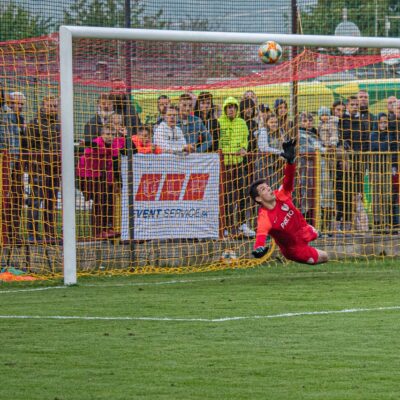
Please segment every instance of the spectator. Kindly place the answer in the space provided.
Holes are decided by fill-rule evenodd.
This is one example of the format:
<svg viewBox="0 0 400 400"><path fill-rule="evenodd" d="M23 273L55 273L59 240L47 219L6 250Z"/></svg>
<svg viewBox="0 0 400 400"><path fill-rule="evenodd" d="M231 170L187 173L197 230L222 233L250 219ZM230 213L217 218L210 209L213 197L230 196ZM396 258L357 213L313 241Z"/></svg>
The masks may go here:
<svg viewBox="0 0 400 400"><path fill-rule="evenodd" d="M321 107L318 111L319 120L318 131L318 137L323 148L327 149L327 151L321 154L321 202L321 230L331 233L335 228L334 190L335 184L336 164L335 162L337 154L336 150L338 142L338 117L332 116L329 107Z"/></svg>
<svg viewBox="0 0 400 400"><path fill-rule="evenodd" d="M377 129L371 135L371 151L376 152L388 152L390 149L390 137L388 115L385 113L379 113L377 117Z"/></svg>
<svg viewBox="0 0 400 400"><path fill-rule="evenodd" d="M288 106L287 101L281 98L279 98L275 100L274 105L274 112L276 115L278 119L278 127L286 133L284 134L291 136L293 127L293 122L289 120L288 110Z"/></svg>
<svg viewBox="0 0 400 400"><path fill-rule="evenodd" d="M391 232L397 234L399 227L399 196L398 173L397 155L398 143L398 132L395 125L396 117L396 101L394 105L392 120L389 120L387 113L379 113L377 119L377 130L371 134L371 150L377 153L373 155L371 166L372 170L371 180L374 182L373 214L374 212L374 229L381 233L385 225L391 225ZM391 173L391 182L388 186L387 177ZM386 206L390 204L389 210Z"/></svg>
<svg viewBox="0 0 400 400"><path fill-rule="evenodd" d="M315 155L316 151L326 151L317 135L317 131L314 126L314 119L311 113L302 112L299 117L299 154L300 152L299 163L300 181L301 211L306 220L311 224L315 222L315 212L316 200L315 196L316 186L316 157Z"/></svg>
<svg viewBox="0 0 400 400"><path fill-rule="evenodd" d="M183 93L179 99L179 119L177 125L182 131L187 144L191 144L197 153L208 151L212 144L212 139L211 135L200 118L193 115L193 100L189 93Z"/></svg>
<svg viewBox="0 0 400 400"><path fill-rule="evenodd" d="M362 129L368 133L368 139L370 139L370 134L375 128L375 116L369 110L369 93L365 90L360 90L357 95L359 103L359 107L360 117L363 125Z"/></svg>
<svg viewBox="0 0 400 400"><path fill-rule="evenodd" d="M242 96L242 101L247 99L251 99L254 103L258 111L258 98L256 94L253 90L248 90L244 92Z"/></svg>
<svg viewBox="0 0 400 400"><path fill-rule="evenodd" d="M124 143L116 136L117 132L114 125L110 124L105 124L102 128L101 135L93 140L92 144L84 149L84 154L80 157L77 169L77 175L79 179L79 185L86 201L93 200L91 219L91 225L93 230L93 234L96 239L109 239L117 237L119 235L114 229L114 216L115 202L114 197L115 193L119 191L118 173L116 166L120 150L124 147Z"/></svg>
<svg viewBox="0 0 400 400"><path fill-rule="evenodd" d="M138 153L153 154L158 154L162 153L162 149L156 145L152 143L152 132L153 130L151 125L143 125L139 127L137 135L132 136L133 143L136 148Z"/></svg>
<svg viewBox="0 0 400 400"><path fill-rule="evenodd" d="M240 116L246 123L249 132L248 141L248 146L247 151L254 154L257 150L257 139L258 131L259 127L256 118L256 105L252 99L248 98L240 101ZM251 178L251 183L253 180Z"/></svg>
<svg viewBox="0 0 400 400"><path fill-rule="evenodd" d="M167 110L165 117L165 121L161 123L155 128L153 141L156 146L160 147L163 152L170 153L192 152L196 150L193 144L187 144L184 136L182 131L178 125L177 127L177 121L179 110L176 106L171 105Z"/></svg>
<svg viewBox="0 0 400 400"><path fill-rule="evenodd" d="M258 137L258 146L259 150L264 152L268 151L276 154L280 154L283 142L285 141L287 137L283 129L279 128L278 118L273 112L266 121L266 130L260 129Z"/></svg>
<svg viewBox="0 0 400 400"><path fill-rule="evenodd" d="M246 100L251 100L253 101L255 106L254 113L254 117L252 117L259 126L259 103L257 94L252 90L246 90L243 94L241 99L241 103L242 102Z"/></svg>
<svg viewBox="0 0 400 400"><path fill-rule="evenodd" d="M212 140L211 144L208 149L208 151L214 152L218 150L218 146L220 134L220 129L218 121L216 114L216 108L213 102L213 95L209 92L201 92L197 98L193 115L201 119L207 130L211 135Z"/></svg>
<svg viewBox="0 0 400 400"><path fill-rule="evenodd" d="M361 116L359 101L357 96L349 96L346 107L346 111L343 115L341 123L339 126L339 133L340 143L345 150L351 150L355 152L360 152L369 151L370 147L371 125L370 118L371 114L363 108L364 110Z"/></svg>
<svg viewBox="0 0 400 400"><path fill-rule="evenodd" d="M256 115L256 104L251 98L247 98L240 101L239 110L240 108L240 116L246 123L249 132L248 139L247 155L243 158L244 176L244 186L247 187L254 179L254 172L256 167L257 147L257 137L259 130ZM244 197L246 201L244 206L252 217L256 212L254 203L250 201L250 197L244 192Z"/></svg>
<svg viewBox="0 0 400 400"><path fill-rule="evenodd" d="M37 116L29 123L27 132L28 142L28 147L30 151L28 169L30 177L31 191L28 203L27 224L27 229L30 241L35 242L40 239L39 228L40 215L39 211L42 205L43 225L43 241L49 244L58 242L56 218L57 200L60 187L61 165L61 140L58 104L58 98L50 95L46 97L42 100L40 109Z"/></svg>
<svg viewBox="0 0 400 400"><path fill-rule="evenodd" d="M389 96L387 99L387 116L389 121L393 120L395 119L394 106L397 100L396 96Z"/></svg>
<svg viewBox="0 0 400 400"><path fill-rule="evenodd" d="M381 233L385 230L385 226L389 226L391 224L390 217L394 208L388 210L387 207L391 202L391 198L390 194L392 190L391 186L387 181L387 177L388 173L391 173L391 157L389 153L390 147L390 135L391 133L388 128L388 117L386 113L379 113L377 117L377 129L371 134L371 150L373 153L371 167L371 179L374 183L373 200L374 230L376 232Z"/></svg>
<svg viewBox="0 0 400 400"><path fill-rule="evenodd" d="M259 128L263 128L266 126L266 122L272 113L273 115L273 113L268 104L260 104L258 108L258 122Z"/></svg>
<svg viewBox="0 0 400 400"><path fill-rule="evenodd" d="M248 142L248 129L245 121L238 116L239 108L238 101L233 97L228 97L223 104L223 113L219 120L221 132L219 147L224 157L223 183L224 189L225 225L226 235L238 233L246 237L255 237L255 232L247 226L246 222L245 196L246 196L244 187L245 179L245 175L244 158L247 154ZM234 213L237 205L237 222L234 221Z"/></svg>
<svg viewBox="0 0 400 400"><path fill-rule="evenodd" d="M123 119L122 115L118 114L112 114L108 119L108 123L114 126L116 133L117 137L126 137L128 132L127 133L127 128L125 127L123 123Z"/></svg>
<svg viewBox="0 0 400 400"><path fill-rule="evenodd" d="M278 126L278 120L275 114L271 114L266 120L265 127L259 129L257 140L258 150L263 153L268 153L266 154L261 154L257 159L255 180L263 179L267 179L270 187L275 188L279 181L278 176L279 156L281 152L282 144L285 139L285 134ZM265 176L266 172L268 176Z"/></svg>
<svg viewBox="0 0 400 400"><path fill-rule="evenodd" d="M156 123L158 125L165 120L165 118L166 112L171 103L171 102L170 98L166 95L160 95L157 100L157 105L158 115Z"/></svg>
<svg viewBox="0 0 400 400"><path fill-rule="evenodd" d="M113 108L113 103L110 98L108 93L102 93L99 97L97 103L97 108L96 113L86 124L84 128L84 141L87 146L96 138L100 135L101 129L104 124L107 123L110 116L114 113Z"/></svg>
<svg viewBox="0 0 400 400"><path fill-rule="evenodd" d="M23 181L26 156L26 124L23 112L26 102L26 96L21 92L13 92L9 94L8 100L5 104L3 99L3 115L0 121L0 139L1 149L4 149L9 158L9 163L4 164L7 168L10 175L9 212L4 212L4 222L6 227L7 235L13 245L21 241L20 228L24 198L24 185Z"/></svg>
<svg viewBox="0 0 400 400"><path fill-rule="evenodd" d="M318 129L318 135L324 147L333 149L336 148L339 140L338 135L338 117L332 116L329 107L321 107L318 111L319 122Z"/></svg>
<svg viewBox="0 0 400 400"><path fill-rule="evenodd" d="M346 104L341 100L337 100L332 104L331 111L331 115L340 119L342 118L346 110Z"/></svg>
<svg viewBox="0 0 400 400"><path fill-rule="evenodd" d="M112 89L110 94L110 98L113 104L113 108L114 112L123 116L123 123L127 130L130 136L137 133L137 129L141 124L139 116L135 108L132 104L130 92L129 92L125 82L121 79L115 77L112 81Z"/></svg>
<svg viewBox="0 0 400 400"><path fill-rule="evenodd" d="M345 230L350 229L353 220L355 216L355 211L354 206L357 200L363 197L363 184L366 164L368 154L364 154L369 151L371 142L370 122L368 118L362 119L361 114L359 100L357 96L350 96L347 101L346 110L339 122L339 146L346 152L342 166L338 163L336 180L337 186L336 192L338 209L337 218L341 218L344 225Z"/></svg>

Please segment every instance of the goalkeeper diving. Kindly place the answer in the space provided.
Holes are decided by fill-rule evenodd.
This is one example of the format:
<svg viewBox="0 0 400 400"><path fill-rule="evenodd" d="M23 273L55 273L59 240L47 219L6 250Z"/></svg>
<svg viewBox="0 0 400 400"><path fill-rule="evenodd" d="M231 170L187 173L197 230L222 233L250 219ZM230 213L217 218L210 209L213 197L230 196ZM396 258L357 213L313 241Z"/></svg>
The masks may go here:
<svg viewBox="0 0 400 400"><path fill-rule="evenodd" d="M325 251L317 249L308 244L319 237L319 232L312 226L308 224L301 213L294 205L292 201L292 194L294 187L296 148L296 139L289 139L283 143L283 151L281 155L287 162L285 167L283 183L279 190L274 190L267 184L265 179L255 181L250 187L249 194L252 199L260 205L258 214L256 240L252 253L254 257L259 258L263 257L268 251L268 247L266 241L268 235L274 239L284 257L290 260L306 264L320 264L328 261L328 255Z"/></svg>

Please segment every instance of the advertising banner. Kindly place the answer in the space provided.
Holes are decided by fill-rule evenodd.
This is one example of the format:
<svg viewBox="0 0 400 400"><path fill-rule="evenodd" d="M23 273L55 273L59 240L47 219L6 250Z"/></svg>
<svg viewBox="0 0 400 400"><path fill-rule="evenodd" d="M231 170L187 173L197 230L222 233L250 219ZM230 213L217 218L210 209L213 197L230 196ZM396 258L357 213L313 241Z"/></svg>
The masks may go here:
<svg viewBox="0 0 400 400"><path fill-rule="evenodd" d="M137 154L133 156L132 165L133 174L132 179L128 179L128 168L127 157L122 157L121 166L122 178L121 239L126 240L130 239L128 184L133 193L133 208L134 240L168 239L173 238L218 238L219 228L219 175L220 163L218 154L161 154L157 155L147 154Z"/></svg>

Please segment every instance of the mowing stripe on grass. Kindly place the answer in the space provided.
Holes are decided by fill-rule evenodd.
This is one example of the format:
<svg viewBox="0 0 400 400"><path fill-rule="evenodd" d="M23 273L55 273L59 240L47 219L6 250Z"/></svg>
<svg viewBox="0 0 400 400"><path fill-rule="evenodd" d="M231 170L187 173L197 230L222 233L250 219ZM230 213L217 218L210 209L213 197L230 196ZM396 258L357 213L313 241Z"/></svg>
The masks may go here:
<svg viewBox="0 0 400 400"><path fill-rule="evenodd" d="M27 315L0 315L0 319L23 319L56 320L77 320L116 321L146 321L161 322L165 321L170 322L199 322L216 323L234 321L264 319L297 317L304 316L325 315L366 312L383 311L400 310L400 306L391 306L387 307L365 308L358 308L338 310L314 311L296 312L266 315L243 316L214 318L190 318L168 317L107 317L85 316L63 316L57 315L53 316Z"/></svg>
<svg viewBox="0 0 400 400"><path fill-rule="evenodd" d="M145 282L133 282L123 283L89 284L79 284L79 286L86 287L114 287L137 286L148 286L165 285L185 283L192 283L214 281L223 281L227 279L237 279L244 278L241 276L232 276L228 277L217 277L211 278L193 279L189 279L173 280L167 281Z"/></svg>

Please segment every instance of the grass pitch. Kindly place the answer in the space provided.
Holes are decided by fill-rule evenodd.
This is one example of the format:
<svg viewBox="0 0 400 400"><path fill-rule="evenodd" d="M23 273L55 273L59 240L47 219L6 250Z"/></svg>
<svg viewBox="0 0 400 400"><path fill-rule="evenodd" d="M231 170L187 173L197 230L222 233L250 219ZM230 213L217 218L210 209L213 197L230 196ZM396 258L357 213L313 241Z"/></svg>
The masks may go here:
<svg viewBox="0 0 400 400"><path fill-rule="evenodd" d="M76 287L51 287L38 284L0 284L0 316L2 347L0 354L0 399L20 400L153 399L239 399L398 399L400 395L400 338L399 332L400 302L400 266L395 262L381 263L329 264L313 267L290 264L286 266L185 275L82 278Z"/></svg>

